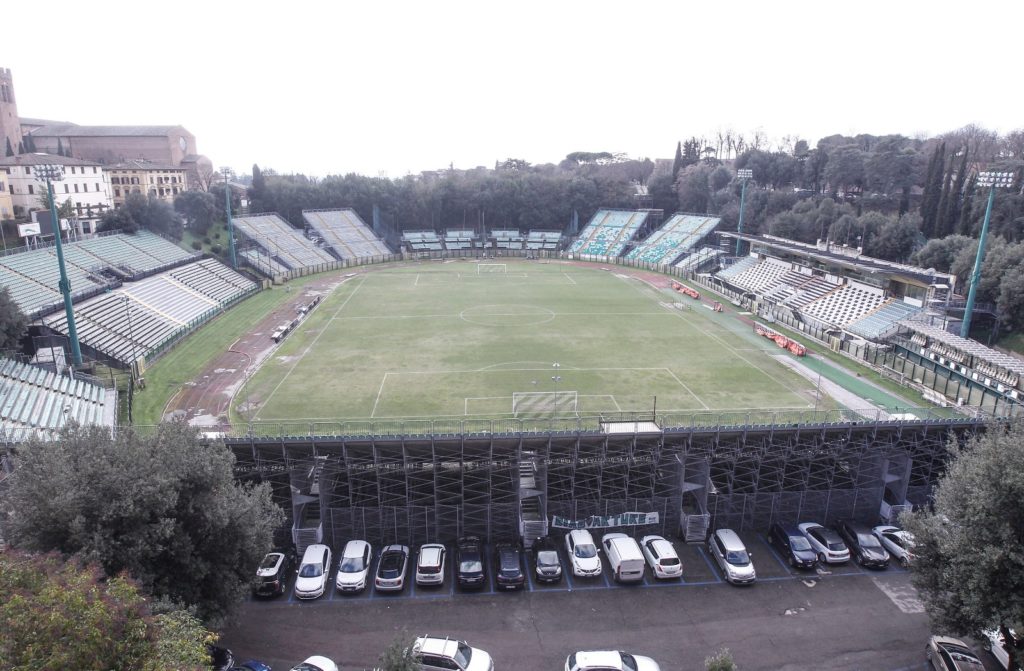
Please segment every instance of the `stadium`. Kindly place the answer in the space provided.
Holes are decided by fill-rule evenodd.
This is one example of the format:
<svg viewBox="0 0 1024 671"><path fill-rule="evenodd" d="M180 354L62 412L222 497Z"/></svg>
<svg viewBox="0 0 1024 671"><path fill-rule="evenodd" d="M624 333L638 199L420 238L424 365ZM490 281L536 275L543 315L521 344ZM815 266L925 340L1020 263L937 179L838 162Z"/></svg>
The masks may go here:
<svg viewBox="0 0 1024 671"><path fill-rule="evenodd" d="M866 258L856 250L719 231L717 217L650 210L599 210L579 233L499 228L393 232L364 222L352 209L303 211L303 229L272 213L236 216L237 270L216 258L203 258L151 233L101 235L62 246L75 307L74 330L61 306L56 248L44 247L0 257L0 281L31 320L35 356L3 359L2 429L6 444L51 435L67 422L144 426L142 408L160 399L154 418L184 418L234 450L239 479L272 482L277 499L291 514L290 533L297 546L359 537L372 542L450 540L462 535L521 539L526 545L560 526L627 526L702 541L710 528L764 529L774 521L878 516L887 519L926 500L943 467L948 436L969 434L990 420L1019 413L1020 362L946 330L957 307L953 276ZM91 373L65 373L77 343Z"/></svg>

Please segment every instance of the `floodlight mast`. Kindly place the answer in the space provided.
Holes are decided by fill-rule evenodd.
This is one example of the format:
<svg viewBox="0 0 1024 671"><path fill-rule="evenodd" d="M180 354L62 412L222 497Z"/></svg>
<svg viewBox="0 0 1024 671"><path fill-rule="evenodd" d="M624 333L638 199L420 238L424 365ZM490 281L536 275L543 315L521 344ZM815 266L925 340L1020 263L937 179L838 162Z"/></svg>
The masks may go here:
<svg viewBox="0 0 1024 671"><path fill-rule="evenodd" d="M225 199L225 206L227 222L227 228L229 248L229 252L232 269L237 270L237 265L231 206L229 178L229 168L221 168L224 177Z"/></svg>
<svg viewBox="0 0 1024 671"><path fill-rule="evenodd" d="M64 177L64 166L57 164L43 164L34 166L37 178L41 177L45 180L49 198L51 221L54 228L56 248L60 274L59 288L63 297L73 362L74 366L81 366L83 362L74 318L70 282L67 275L62 245L61 229L52 186L52 181L62 181Z"/></svg>
<svg viewBox="0 0 1024 671"><path fill-rule="evenodd" d="M745 204L745 193L748 180L752 179L753 174L751 169L739 169L737 172L737 177L741 182L741 199L737 232L737 236L741 235L742 233ZM742 240L737 237L735 252L735 256L740 256Z"/></svg>
<svg viewBox="0 0 1024 671"><path fill-rule="evenodd" d="M996 188L1004 188L1012 186L1015 172L1005 172L985 171L978 174L977 185L982 186L989 186L989 194L974 266L970 280L970 286L961 326L960 336L968 339L971 324L977 288L980 280L982 265L984 258L986 241Z"/></svg>

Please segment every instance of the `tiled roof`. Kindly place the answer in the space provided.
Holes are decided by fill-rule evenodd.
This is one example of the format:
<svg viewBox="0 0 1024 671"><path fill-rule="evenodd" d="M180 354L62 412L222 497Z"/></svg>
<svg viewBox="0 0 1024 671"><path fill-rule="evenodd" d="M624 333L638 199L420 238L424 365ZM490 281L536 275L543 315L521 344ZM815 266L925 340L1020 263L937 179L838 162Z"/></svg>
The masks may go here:
<svg viewBox="0 0 1024 671"><path fill-rule="evenodd" d="M31 132L32 136L45 137L120 137L138 136L142 137L153 136L164 137L169 135L173 132L187 132L183 127L176 125L142 126L83 126L69 123L63 124L46 125Z"/></svg>
<svg viewBox="0 0 1024 671"><path fill-rule="evenodd" d="M100 166L98 162L94 161L43 153L30 153L14 156L0 158L0 165L4 166L57 164L68 166Z"/></svg>

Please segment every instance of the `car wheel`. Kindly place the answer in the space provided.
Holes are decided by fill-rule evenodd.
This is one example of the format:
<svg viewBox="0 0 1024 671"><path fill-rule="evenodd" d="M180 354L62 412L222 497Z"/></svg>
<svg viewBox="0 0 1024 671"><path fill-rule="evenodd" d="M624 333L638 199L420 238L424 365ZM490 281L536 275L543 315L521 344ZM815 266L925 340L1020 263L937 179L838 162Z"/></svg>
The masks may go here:
<svg viewBox="0 0 1024 671"><path fill-rule="evenodd" d="M826 564L826 558L824 553L819 553L818 558L819 563L823 566Z"/></svg>
<svg viewBox="0 0 1024 671"><path fill-rule="evenodd" d="M791 556L790 556L788 561L789 565L793 568L796 568L797 564L795 557Z"/></svg>

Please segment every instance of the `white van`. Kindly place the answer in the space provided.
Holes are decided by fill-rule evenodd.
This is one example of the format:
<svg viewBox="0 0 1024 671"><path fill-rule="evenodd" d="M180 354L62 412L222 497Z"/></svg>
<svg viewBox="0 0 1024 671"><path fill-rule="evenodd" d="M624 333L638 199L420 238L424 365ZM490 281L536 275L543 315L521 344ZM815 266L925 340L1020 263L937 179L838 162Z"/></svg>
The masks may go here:
<svg viewBox="0 0 1024 671"><path fill-rule="evenodd" d="M602 542L610 567L617 582L638 582L644 579L645 559L638 545L635 540L623 533L610 533L603 536Z"/></svg>

